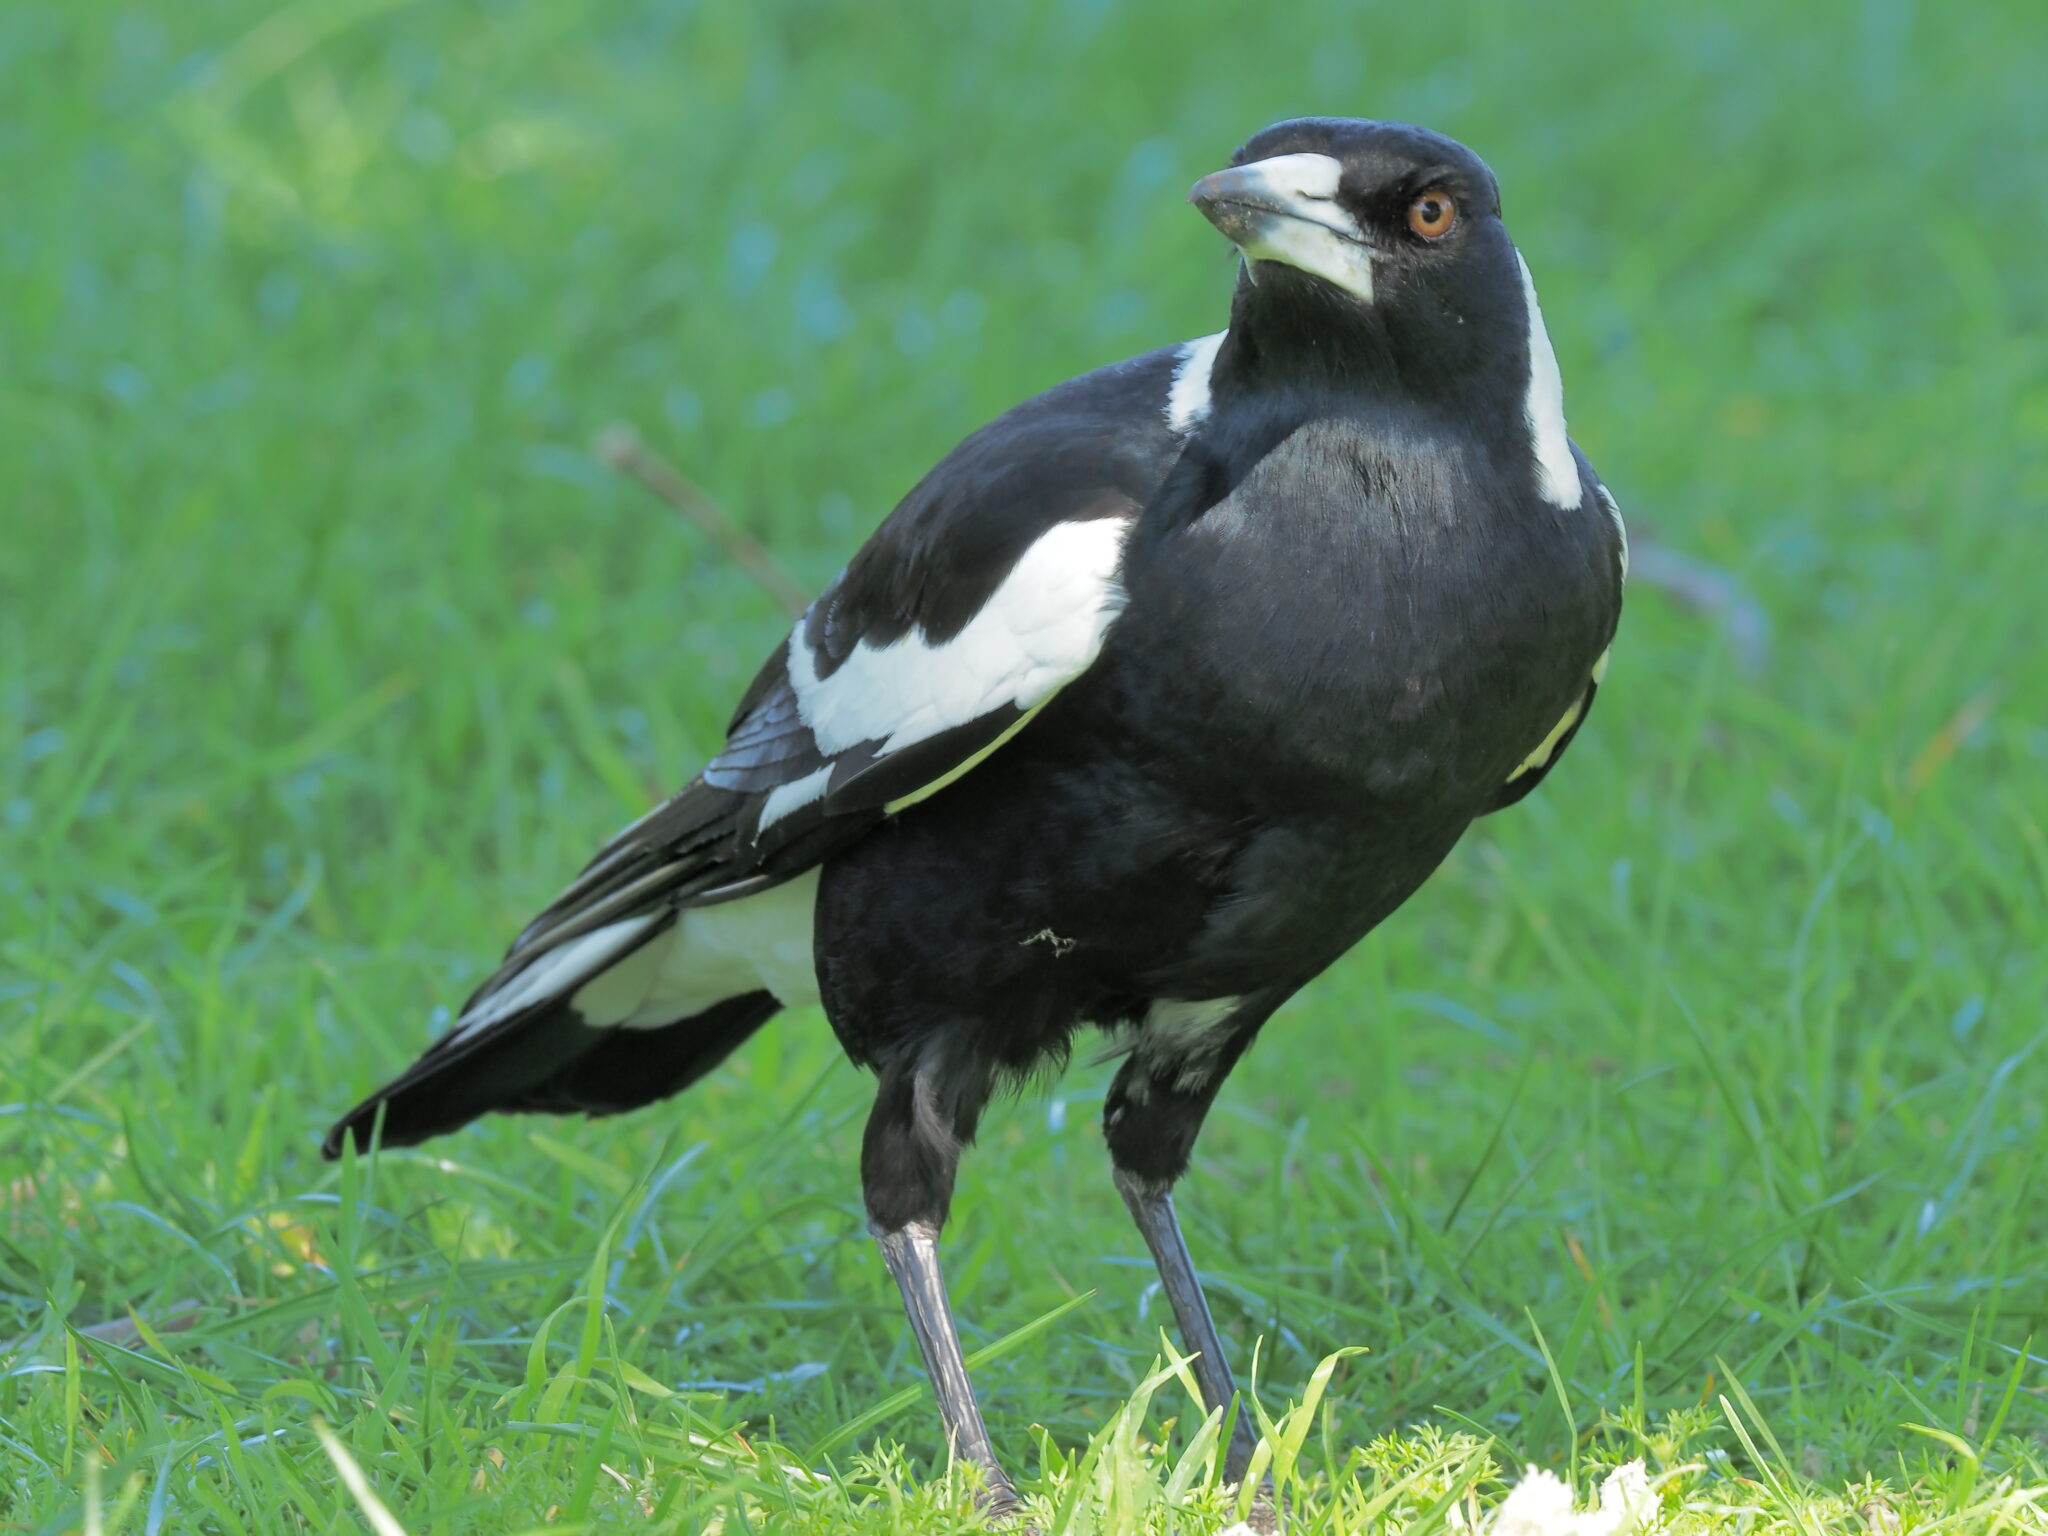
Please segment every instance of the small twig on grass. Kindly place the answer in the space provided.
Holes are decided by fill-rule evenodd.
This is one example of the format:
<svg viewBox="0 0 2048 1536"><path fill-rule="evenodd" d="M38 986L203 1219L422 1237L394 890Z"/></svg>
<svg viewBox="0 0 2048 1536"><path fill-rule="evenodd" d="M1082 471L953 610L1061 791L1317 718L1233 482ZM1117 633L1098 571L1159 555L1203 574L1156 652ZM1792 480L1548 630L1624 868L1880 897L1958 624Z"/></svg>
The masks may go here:
<svg viewBox="0 0 2048 1536"><path fill-rule="evenodd" d="M108 1343L124 1349L131 1349L143 1339L142 1331L132 1314L71 1330L82 1339ZM208 1314L199 1301L188 1299L172 1303L150 1325L151 1331L158 1335L185 1331L198 1325ZM32 1332L0 1344L0 1358L8 1358L24 1350L35 1337Z"/></svg>
<svg viewBox="0 0 2048 1536"><path fill-rule="evenodd" d="M687 517L793 617L802 615L810 601L805 591L762 543L732 520L715 501L644 444L637 431L627 423L615 423L599 434L594 451L602 463L635 480Z"/></svg>
<svg viewBox="0 0 2048 1536"><path fill-rule="evenodd" d="M2002 683L1994 682L1960 705L1913 759L1907 771L1906 779L1909 789L1916 794L1928 786L1948 762L1992 716L2004 692Z"/></svg>

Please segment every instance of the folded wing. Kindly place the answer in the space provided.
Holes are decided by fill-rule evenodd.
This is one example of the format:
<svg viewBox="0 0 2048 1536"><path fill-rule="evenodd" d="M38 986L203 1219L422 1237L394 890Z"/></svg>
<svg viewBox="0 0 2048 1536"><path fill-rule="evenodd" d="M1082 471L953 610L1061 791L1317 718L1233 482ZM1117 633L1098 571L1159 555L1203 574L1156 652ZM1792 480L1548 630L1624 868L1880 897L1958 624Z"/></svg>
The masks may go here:
<svg viewBox="0 0 2048 1536"><path fill-rule="evenodd" d="M492 1108L615 1110L675 1091L709 1068L779 1006L816 997L809 961L811 870L889 815L945 787L1022 728L1039 708L1095 661L1122 607L1122 551L1138 508L1169 464L1177 441L1152 399L1170 386L1170 354L1158 354L1053 390L970 437L920 484L797 623L745 692L723 748L685 789L621 832L523 932L454 1022L412 1069L346 1116L327 1139L331 1154L350 1133L364 1139L382 1106L388 1143L421 1139ZM1135 394L1144 409L1106 417L1089 388Z"/></svg>

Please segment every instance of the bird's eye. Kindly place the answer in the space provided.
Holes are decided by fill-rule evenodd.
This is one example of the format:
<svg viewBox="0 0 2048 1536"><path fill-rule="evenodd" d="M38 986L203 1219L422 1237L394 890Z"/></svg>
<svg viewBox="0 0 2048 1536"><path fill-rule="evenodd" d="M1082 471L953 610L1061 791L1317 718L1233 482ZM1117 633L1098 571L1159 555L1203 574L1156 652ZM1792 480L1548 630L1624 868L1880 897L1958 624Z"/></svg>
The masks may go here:
<svg viewBox="0 0 2048 1536"><path fill-rule="evenodd" d="M1431 190L1413 199L1407 211L1407 223L1413 234L1428 240L1438 240L1448 233L1456 220L1457 212L1455 202L1448 194L1440 190Z"/></svg>

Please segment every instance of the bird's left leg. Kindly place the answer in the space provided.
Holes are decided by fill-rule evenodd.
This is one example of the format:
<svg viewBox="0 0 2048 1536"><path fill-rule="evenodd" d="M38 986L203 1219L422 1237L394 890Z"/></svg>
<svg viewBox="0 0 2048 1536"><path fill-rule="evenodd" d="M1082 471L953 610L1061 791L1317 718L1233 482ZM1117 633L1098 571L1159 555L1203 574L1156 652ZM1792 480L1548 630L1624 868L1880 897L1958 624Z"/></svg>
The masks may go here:
<svg viewBox="0 0 2048 1536"><path fill-rule="evenodd" d="M938 1259L938 1236L947 1216L961 1147L971 1139L990 1091L989 1073L972 1063L949 1063L943 1050L915 1050L885 1065L863 1142L862 1180L871 1227L899 1292L925 1362L953 1454L981 1469L984 1501L994 1512L1008 1514L1020 1506L1016 1489L997 1461L965 1366Z"/></svg>
<svg viewBox="0 0 2048 1536"><path fill-rule="evenodd" d="M1114 1081L1106 1099L1104 1125L1117 1187L1151 1253L1186 1347L1195 1354L1194 1371L1207 1407L1227 1413L1236 1395L1235 1384L1175 1213L1171 1190L1188 1165L1194 1141L1219 1088L1269 1009L1250 1019L1217 1020L1195 1049L1182 1049L1172 1037L1141 1039ZM1242 1481L1257 1443L1252 1414L1240 1408L1226 1455L1226 1478L1233 1483Z"/></svg>

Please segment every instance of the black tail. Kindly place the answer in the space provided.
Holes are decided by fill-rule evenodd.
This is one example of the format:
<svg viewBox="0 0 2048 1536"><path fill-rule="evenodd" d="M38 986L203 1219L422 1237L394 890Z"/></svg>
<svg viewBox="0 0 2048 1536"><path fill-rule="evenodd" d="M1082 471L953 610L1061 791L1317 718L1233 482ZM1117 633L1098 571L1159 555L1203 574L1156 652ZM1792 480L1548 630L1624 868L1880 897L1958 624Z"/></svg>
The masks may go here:
<svg viewBox="0 0 2048 1536"><path fill-rule="evenodd" d="M329 1130L322 1147L327 1159L339 1157L345 1139L366 1150L382 1110L384 1146L409 1146L457 1128L492 1110L606 1115L634 1109L680 1092L713 1070L781 1007L776 998L765 990L731 997L692 1017L654 1029L602 1028L585 1025L565 1002L554 1002L473 1040L432 1047L412 1067L348 1112Z"/></svg>

